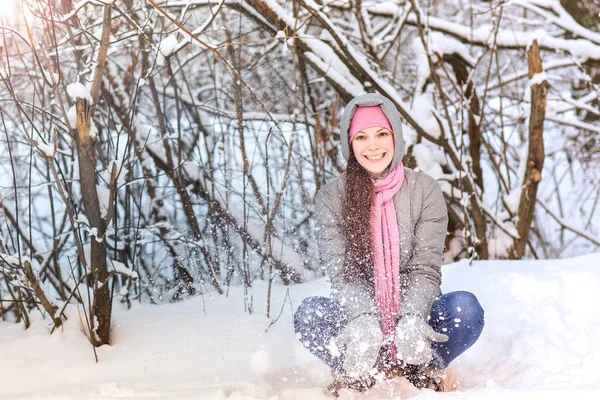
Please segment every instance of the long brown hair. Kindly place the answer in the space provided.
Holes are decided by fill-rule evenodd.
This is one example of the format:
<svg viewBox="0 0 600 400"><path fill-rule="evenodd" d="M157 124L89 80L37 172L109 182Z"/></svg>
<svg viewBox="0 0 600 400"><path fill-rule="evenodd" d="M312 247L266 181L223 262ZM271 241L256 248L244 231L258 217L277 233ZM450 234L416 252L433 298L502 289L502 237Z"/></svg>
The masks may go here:
<svg viewBox="0 0 600 400"><path fill-rule="evenodd" d="M373 262L370 218L374 189L373 182L369 174L358 162L351 147L346 171L345 188L345 194L342 211L344 227L345 250L346 250L343 276L346 281L368 281L372 279Z"/></svg>

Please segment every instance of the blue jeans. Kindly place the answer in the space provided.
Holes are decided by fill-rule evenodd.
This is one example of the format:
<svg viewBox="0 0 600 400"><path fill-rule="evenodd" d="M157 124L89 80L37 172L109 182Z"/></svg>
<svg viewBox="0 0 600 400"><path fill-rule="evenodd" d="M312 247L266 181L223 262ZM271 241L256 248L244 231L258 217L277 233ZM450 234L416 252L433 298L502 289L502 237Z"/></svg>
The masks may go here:
<svg viewBox="0 0 600 400"><path fill-rule="evenodd" d="M432 348L437 355L429 366L439 369L445 368L452 361L475 343L481 334L484 324L484 312L476 297L472 293L464 291L456 291L439 296L433 303L428 323L436 331L448 335L449 341L442 343L433 341ZM304 346L311 352L336 372L343 372L342 368L344 355L334 356L327 350L332 339L338 336L348 322L338 302L325 297L311 297L304 300L298 308L294 316L294 322L295 332Z"/></svg>

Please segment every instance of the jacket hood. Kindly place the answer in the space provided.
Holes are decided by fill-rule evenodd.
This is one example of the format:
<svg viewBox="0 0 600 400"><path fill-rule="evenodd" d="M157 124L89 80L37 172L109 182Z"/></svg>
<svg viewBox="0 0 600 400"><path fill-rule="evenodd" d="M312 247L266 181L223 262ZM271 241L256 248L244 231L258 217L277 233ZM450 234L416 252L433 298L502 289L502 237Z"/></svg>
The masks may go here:
<svg viewBox="0 0 600 400"><path fill-rule="evenodd" d="M388 170L392 169L400 163L405 153L405 147L403 137L402 125L400 113L392 102L387 98L379 94L373 93L368 93L356 97L348 103L342 114L340 123L341 145L343 157L348 160L350 153L350 148L348 140L350 124L357 107L362 106L375 106L379 105L389 121L393 131L394 137L394 156Z"/></svg>

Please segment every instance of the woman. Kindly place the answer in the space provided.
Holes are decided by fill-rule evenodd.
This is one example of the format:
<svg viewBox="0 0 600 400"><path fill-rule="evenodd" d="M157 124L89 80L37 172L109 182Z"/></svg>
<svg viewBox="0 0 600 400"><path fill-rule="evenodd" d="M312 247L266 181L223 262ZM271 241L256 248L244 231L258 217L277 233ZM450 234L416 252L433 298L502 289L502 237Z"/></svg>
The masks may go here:
<svg viewBox="0 0 600 400"><path fill-rule="evenodd" d="M353 99L344 110L341 121L342 153L348 162L346 173L322 188L315 200L316 230L322 264L331 279L331 298L313 297L305 299L296 312L294 320L297 335L305 346L332 369L335 382L329 387L335 392L343 386L363 390L374 384L378 372L387 376L404 375L416 386L441 390L439 374L451 361L475 343L483 327L483 310L473 294L466 292L453 292L442 295L440 291L442 255L447 226L447 211L443 194L432 177L403 167L404 146L400 116L392 102L379 94L366 94Z"/></svg>

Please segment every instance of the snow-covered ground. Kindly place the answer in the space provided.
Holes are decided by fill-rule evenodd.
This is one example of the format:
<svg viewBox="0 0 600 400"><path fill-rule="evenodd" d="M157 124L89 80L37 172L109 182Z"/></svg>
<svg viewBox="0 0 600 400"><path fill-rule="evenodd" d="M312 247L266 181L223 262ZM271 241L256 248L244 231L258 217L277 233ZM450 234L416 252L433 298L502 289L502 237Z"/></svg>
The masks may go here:
<svg viewBox="0 0 600 400"><path fill-rule="evenodd" d="M70 317L65 328L50 335L47 323L39 318L25 333L21 325L0 322L0 399L51 399L55 400L88 399L221 399L241 400L258 399L282 400L303 399L327 399L322 390L329 382L329 372L295 340L291 322L293 309L307 296L328 294L329 283L323 279L290 288L274 286L272 311L276 318L283 309L280 319L267 331L272 319L265 317L267 285L259 283L252 290L255 314L244 313L244 298L241 288L232 288L228 297L203 295L178 304L138 305L127 311L118 303L114 308L114 345L97 349L100 362L96 365L92 348L80 331L77 308L70 310ZM459 262L444 267L443 291L468 290L477 295L486 312L486 325L479 341L450 366L450 375L457 386L451 393L419 392L402 378L380 383L365 394L343 391L340 399L396 399L401 398L490 399L599 399L600 389L600 254L594 254L570 259L538 261L517 261Z"/></svg>

